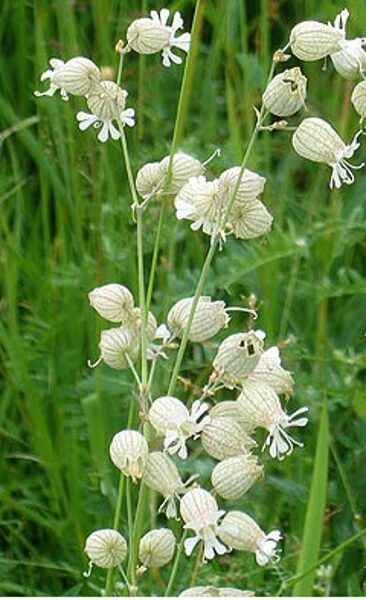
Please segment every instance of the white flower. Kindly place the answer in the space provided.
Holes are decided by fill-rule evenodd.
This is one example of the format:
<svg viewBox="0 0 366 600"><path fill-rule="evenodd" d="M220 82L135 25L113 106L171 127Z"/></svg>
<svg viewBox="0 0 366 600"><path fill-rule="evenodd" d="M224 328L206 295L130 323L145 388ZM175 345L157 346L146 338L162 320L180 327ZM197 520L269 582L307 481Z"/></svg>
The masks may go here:
<svg viewBox="0 0 366 600"><path fill-rule="evenodd" d="M130 430L124 430L119 432L113 437L109 450L111 459L114 465L127 476L130 476L134 482L142 477L145 466L148 456L148 445L145 438L138 431Z"/></svg>
<svg viewBox="0 0 366 600"><path fill-rule="evenodd" d="M213 365L216 374L226 387L232 388L235 384L242 383L248 376L258 363L263 352L263 332L257 331L250 331L246 333L239 333L230 335L221 342L214 360Z"/></svg>
<svg viewBox="0 0 366 600"><path fill-rule="evenodd" d="M290 41L291 49L294 55L301 60L308 61L313 61L318 60L342 49L345 38L345 31L341 22L336 20L337 25L334 26L330 23L326 24L311 20L302 22L298 24L291 30L290 37Z"/></svg>
<svg viewBox="0 0 366 600"><path fill-rule="evenodd" d="M91 306L97 311L100 316L110 321L120 323L131 320L134 303L133 295L127 287L119 284L108 284L103 286L93 289L88 295Z"/></svg>
<svg viewBox="0 0 366 600"><path fill-rule="evenodd" d="M248 380L243 387L241 392L237 400L239 410L243 419L246 419L247 423L254 428L261 427L268 431L268 435L263 446L262 451L268 446L271 457L281 460L293 452L294 445L303 446L302 444L290 436L286 429L293 427L303 427L307 425L308 421L306 417L297 418L302 414L308 411L307 407L300 408L291 415L287 415L283 410L278 397L271 387L264 383L255 381Z"/></svg>
<svg viewBox="0 0 366 600"><path fill-rule="evenodd" d="M298 66L293 68L285 70L274 77L267 86L263 94L263 102L266 108L273 114L281 117L290 116L296 113L305 104L307 80Z"/></svg>
<svg viewBox="0 0 366 600"><path fill-rule="evenodd" d="M355 178L352 169L357 169L362 168L364 164L356 166L350 164L347 159L351 158L360 145L358 141L361 131L358 131L350 145L346 145L329 123L319 118L306 118L301 123L294 133L292 139L292 143L295 150L299 155L307 159L315 162L326 163L332 168L332 173L330 181L330 188L340 188L343 182L349 185L353 183Z"/></svg>
<svg viewBox="0 0 366 600"><path fill-rule="evenodd" d="M139 546L139 559L142 563L144 567L160 568L168 563L172 560L175 550L176 540L172 530L165 528L151 530L141 538Z"/></svg>
<svg viewBox="0 0 366 600"><path fill-rule="evenodd" d="M227 588L219 588L212 586L195 586L197 587L192 587L185 590L180 593L178 597L207 597L211 598L215 597L252 597L256 594L252 591L226 587Z"/></svg>
<svg viewBox="0 0 366 600"><path fill-rule="evenodd" d="M194 342L203 342L213 337L223 328L228 327L229 317L225 310L225 303L222 301L211 301L210 296L200 296L197 304L188 335L188 339ZM169 312L167 318L168 324L173 336L182 336L187 327L193 302L193 297L188 298L184 298L175 303Z"/></svg>
<svg viewBox="0 0 366 600"><path fill-rule="evenodd" d="M294 382L291 373L283 368L281 365L281 360L279 350L277 346L274 346L265 351L260 357L258 364L248 376L248 380L259 381L267 384L278 394L292 395Z"/></svg>
<svg viewBox="0 0 366 600"><path fill-rule="evenodd" d="M119 131L113 124L111 119L103 119L92 114L81 111L79 111L76 116L76 117L79 122L79 128L83 131L92 126L96 129L102 128L97 136L100 142L106 142L110 137L115 140L117 140L121 137L121 133ZM134 109L129 108L122 111L119 115L122 125L134 126L135 122L134 117Z"/></svg>
<svg viewBox="0 0 366 600"><path fill-rule="evenodd" d="M366 40L363 38L357 38L352 40L344 40L341 50L330 55L333 65L340 75L347 79L355 79L366 68L366 53L362 47ZM334 22L334 27L345 32L347 21L349 17L349 11L345 8L336 18Z"/></svg>
<svg viewBox="0 0 366 600"><path fill-rule="evenodd" d="M229 500L234 500L242 497L254 483L258 477L263 475L263 467L258 464L257 457L250 454L241 454L236 456L224 459L216 465L212 472L211 477L212 484L217 494L223 498Z"/></svg>
<svg viewBox="0 0 366 600"><path fill-rule="evenodd" d="M172 161L171 171L170 190L177 192L189 181L190 177L198 176L202 175L205 169L203 165L195 158L183 152L179 152L174 154ZM170 154L161 160L160 166L166 174L170 163Z"/></svg>
<svg viewBox="0 0 366 600"><path fill-rule="evenodd" d="M173 18L172 25L168 27L167 24L170 12L168 9L161 9L159 15L157 11L151 11L150 15L154 23L158 24L169 30L170 36L168 42L162 50L163 64L166 67L170 67L171 63L182 64L182 59L171 51L173 47L181 49L188 54L190 43L190 33L185 33L177 37L176 34L178 30L183 28L183 20L181 17L179 12L175 12Z"/></svg>
<svg viewBox="0 0 366 600"><path fill-rule="evenodd" d="M362 118L362 119L366 117L366 81L362 81L356 85L352 93L351 101L356 111Z"/></svg>
<svg viewBox="0 0 366 600"><path fill-rule="evenodd" d="M186 446L186 442L190 437L197 438L205 425L210 422L210 417L206 416L199 420L207 411L209 407L207 403L202 403L198 400L192 403L191 413L181 401L176 398L167 396L156 399L151 406L149 413L149 420L157 432L165 436L164 443L164 450L171 454L178 453L178 456L183 459L187 458L188 454Z"/></svg>
<svg viewBox="0 0 366 600"><path fill-rule="evenodd" d="M203 232L210 235L216 231L218 226L223 207L218 196L218 179L210 182L203 176L199 176L190 178L187 184L184 185L174 200L174 204L176 209L176 216L178 220L185 219L192 221L191 229L196 230L202 228Z"/></svg>
<svg viewBox="0 0 366 600"><path fill-rule="evenodd" d="M85 95L90 92L94 84L100 80L101 76L99 69L91 60L83 57L76 57L65 62L59 59L53 58L49 61L51 68L42 73L41 78L41 82L47 79L51 80L49 89L43 92L36 91L35 94L37 97L44 96L53 96L58 89L63 100L68 100L68 95Z"/></svg>
<svg viewBox="0 0 366 600"><path fill-rule="evenodd" d="M182 59L172 52L172 48L176 47L188 53L190 42L190 33L185 33L176 37L177 31L183 28L183 21L179 12L174 13L171 26L166 25L169 18L170 10L163 8L159 13L154 10L150 12L151 18L144 18L138 19L132 22L127 31L127 38L129 46L135 51L144 54L151 54L162 51L163 65L169 67L172 62L178 64L182 64Z"/></svg>
<svg viewBox="0 0 366 600"><path fill-rule="evenodd" d="M276 548L278 541L282 538L280 530L274 530L266 535L252 518L244 512L238 511L231 511L227 513L219 527L218 534L222 541L230 547L234 549L253 552L255 554L257 563L262 567L269 562L273 562L279 559L279 554Z"/></svg>
<svg viewBox="0 0 366 600"><path fill-rule="evenodd" d="M214 558L215 554L221 555L227 552L227 548L217 539L218 523L219 519L225 514L225 511L219 510L215 498L208 492L200 488L196 488L186 493L181 500L180 505L180 512L182 517L185 522L184 529L194 529L196 536L185 539L184 546L187 556L190 556L198 542L203 541L204 549L203 560Z"/></svg>

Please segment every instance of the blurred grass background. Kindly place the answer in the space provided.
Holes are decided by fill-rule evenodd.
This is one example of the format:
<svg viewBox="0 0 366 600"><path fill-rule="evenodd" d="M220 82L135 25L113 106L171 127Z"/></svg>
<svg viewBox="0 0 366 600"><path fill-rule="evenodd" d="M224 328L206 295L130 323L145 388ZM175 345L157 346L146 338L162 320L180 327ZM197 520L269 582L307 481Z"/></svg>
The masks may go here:
<svg viewBox="0 0 366 600"><path fill-rule="evenodd" d="M83 552L84 537L94 528L110 526L117 480L106 451L112 434L123 427L134 390L131 377L103 366L89 372L86 361L97 357L98 336L103 324L88 306L87 291L104 283L121 282L136 292L135 231L130 214L127 181L118 143L98 144L94 131L78 132L74 114L85 109L82 99L34 98L33 91L42 87L38 81L50 57L88 56L101 66L116 70L115 42L123 36L131 20L165 4L148 0L51 0L3 0L0 10L1 68L0 126L1 342L0 469L0 594L5 595L97 595L105 577L99 569L88 582L81 575L87 564ZM364 528L366 411L364 334L366 325L365 218L366 173L359 170L354 186L330 193L328 186L329 168L303 161L292 151L289 132L262 134L249 166L268 177L264 199L275 218L273 232L264 240L245 243L231 240L217 257L205 291L234 305L255 293L260 307L258 326L267 332L267 342L283 344L284 366L295 372L296 392L292 406L309 405L311 423L300 435L306 445L281 464L266 461L266 476L242 502L232 504L252 514L266 530L279 526L286 532L283 559L277 566L264 570L256 567L253 557L241 552L202 566L198 582L254 589L258 595L275 594L282 581L317 560L317 538L320 544L319 558ZM291 26L304 19L333 20L344 2L325 0L256 0L205 0L201 38L181 148L204 160L219 146L223 155L209 167L213 175L239 162L253 123L253 105L258 106L273 50L286 43ZM129 91L129 105L138 108L138 125L128 135L134 169L168 154L183 67L162 68L159 56L140 58L132 55L127 57L122 83ZM192 295L208 241L175 221L173 209L165 219L153 311L161 321L168 307L179 297ZM349 100L353 87L334 72L331 64L323 71L321 61L303 65L309 80L308 113L328 119L349 142L359 124ZM314 595L363 595L364 571L363 543L359 540L333 558L331 583L307 581ZM209 372L209 349L191 348L183 375L201 381ZM366 4L361 0L351 2L350 37L366 34L358 27L366 21ZM151 206L145 229L146 262L151 259L159 206ZM186 472L199 469L208 482L212 461L193 454ZM191 0L164 3L173 10L180 10L189 25L196 4ZM160 594L168 573L163 569L143 591ZM174 593L189 586L187 561L181 571ZM320 418L321 422L315 477L313 471ZM361 149L353 162L366 160L366 148ZM234 318L232 332L243 325L242 319Z"/></svg>

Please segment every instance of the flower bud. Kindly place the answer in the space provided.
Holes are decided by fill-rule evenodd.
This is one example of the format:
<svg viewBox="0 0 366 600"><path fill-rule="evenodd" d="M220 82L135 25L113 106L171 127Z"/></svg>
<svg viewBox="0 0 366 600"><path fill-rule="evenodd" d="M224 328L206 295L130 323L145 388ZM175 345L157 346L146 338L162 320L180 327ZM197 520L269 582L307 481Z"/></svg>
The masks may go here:
<svg viewBox="0 0 366 600"><path fill-rule="evenodd" d="M325 24L315 21L305 21L298 24L291 30L290 37L290 43L291 49L294 55L301 60L308 61L313 61L321 59L329 55L342 49L342 43L345 38L345 31L334 27L330 24Z"/></svg>
<svg viewBox="0 0 366 600"><path fill-rule="evenodd" d="M251 332L234 334L226 338L220 345L213 363L214 368L218 376L227 387L242 383L245 379L257 365L263 350L263 341L259 335L254 331L249 331Z"/></svg>
<svg viewBox="0 0 366 600"><path fill-rule="evenodd" d="M175 500L179 498L179 494L186 493L186 484L184 484L180 476L177 468L173 461L165 454L161 452L151 452L147 458L143 475L143 481L148 487L164 496L164 501L158 510L166 513L167 518L177 518Z"/></svg>
<svg viewBox="0 0 366 600"><path fill-rule="evenodd" d="M160 51L169 43L170 33L167 28L155 21L149 18L143 18L133 21L128 28L126 35L129 46L136 52L144 54L152 54Z"/></svg>
<svg viewBox="0 0 366 600"><path fill-rule="evenodd" d="M362 81L356 85L352 93L351 101L356 111L362 118L366 118L366 81Z"/></svg>
<svg viewBox="0 0 366 600"><path fill-rule="evenodd" d="M294 133L292 139L292 143L295 150L299 155L307 159L316 162L325 163L332 167L332 173L330 181L330 187L340 188L343 182L348 185L354 183L354 177L351 168L360 168L365 165L361 165L356 167L350 164L346 159L351 158L360 145L357 140L361 132L357 133L350 145L346 145L329 123L319 118L308 118L303 120Z"/></svg>
<svg viewBox="0 0 366 600"><path fill-rule="evenodd" d="M126 353L132 360L136 360L139 350L139 341L138 337L133 335L130 328L127 325L122 327L109 329L101 332L101 337L99 345L101 353L101 358L109 367L117 369L124 369L129 366L126 357Z"/></svg>
<svg viewBox="0 0 366 600"><path fill-rule="evenodd" d="M159 187L163 184L165 175L165 171L161 164L157 162L152 162L144 165L140 168L137 174L136 181L136 188L138 192L142 198L146 198L153 194L156 191L158 191Z"/></svg>
<svg viewBox="0 0 366 600"><path fill-rule="evenodd" d="M84 550L90 560L90 563L103 568L107 569L115 567L125 560L127 553L127 543L121 534L117 531L113 529L101 529L93 532L87 537Z"/></svg>
<svg viewBox="0 0 366 600"><path fill-rule="evenodd" d="M203 175L204 171L204 166L196 159L185 153L180 152L173 155L170 185L172 191L178 192L188 181L191 177ZM170 163L170 155L167 155L159 164L166 174Z"/></svg>
<svg viewBox="0 0 366 600"><path fill-rule="evenodd" d="M279 559L279 555L276 549L277 542L281 539L281 534L279 530L274 530L266 535L252 518L248 515L239 511L232 511L227 513L219 527L218 534L224 543L234 549L252 552L256 555L256 561L261 566Z"/></svg>
<svg viewBox="0 0 366 600"><path fill-rule="evenodd" d="M201 435L201 442L204 449L209 455L218 460L221 460L241 454L249 452L250 448L254 447L256 444L236 421L227 417L216 417L211 420L211 422L204 426Z"/></svg>
<svg viewBox="0 0 366 600"><path fill-rule="evenodd" d="M155 529L150 531L141 538L139 548L139 559L143 565L148 568L161 568L172 560L175 550L176 539L172 531L166 528L162 528L160 529Z"/></svg>
<svg viewBox="0 0 366 600"><path fill-rule="evenodd" d="M218 495L227 500L234 500L242 497L250 488L254 483L258 477L263 475L263 467L259 465L256 457L251 455L244 454L228 458L218 463L215 467L212 473L211 478L212 483Z"/></svg>
<svg viewBox="0 0 366 600"><path fill-rule="evenodd" d="M198 586L196 587L192 587L185 590L179 594L179 597L244 597L251 597L255 595L252 591L241 590L234 588L219 588L211 586Z"/></svg>
<svg viewBox="0 0 366 600"><path fill-rule="evenodd" d="M101 77L99 68L89 59L82 57L76 57L65 62L58 59L51 59L49 62L52 68L44 72L41 76L41 80L50 79L50 88L44 92L35 92L35 96L45 96L43 95L53 96L56 91L60 88L62 99L68 100L68 94L77 95L86 95L90 93L93 88L99 81Z"/></svg>
<svg viewBox="0 0 366 600"><path fill-rule="evenodd" d="M105 81L101 81L91 92L87 99L87 104L91 112L96 116L102 119L111 119L118 118L125 107L127 92L121 88L115 83L112 81L107 80Z"/></svg>
<svg viewBox="0 0 366 600"><path fill-rule="evenodd" d="M187 339L193 342L203 342L213 337L223 328L228 326L229 318L225 310L225 303L222 301L211 301L211 297L201 296L198 301ZM193 302L193 298L184 298L177 302L170 310L167 318L168 326L173 336L182 336L188 324L191 309Z"/></svg>
<svg viewBox="0 0 366 600"><path fill-rule="evenodd" d="M131 430L122 430L113 437L109 450L111 459L115 466L127 476L130 476L134 482L142 477L148 455L148 445L145 438L137 431Z"/></svg>
<svg viewBox="0 0 366 600"><path fill-rule="evenodd" d="M273 78L268 85L263 95L263 102L266 108L273 114L280 117L290 116L296 113L304 104L306 96L306 91L307 79L302 73L300 68L295 67L291 69L287 69Z"/></svg>
<svg viewBox="0 0 366 600"><path fill-rule="evenodd" d="M88 295L90 304L98 313L102 317L112 322L117 322L121 323L127 321L131 318L131 313L134 307L134 299L129 289L123 285L115 284L109 284L93 289Z"/></svg>

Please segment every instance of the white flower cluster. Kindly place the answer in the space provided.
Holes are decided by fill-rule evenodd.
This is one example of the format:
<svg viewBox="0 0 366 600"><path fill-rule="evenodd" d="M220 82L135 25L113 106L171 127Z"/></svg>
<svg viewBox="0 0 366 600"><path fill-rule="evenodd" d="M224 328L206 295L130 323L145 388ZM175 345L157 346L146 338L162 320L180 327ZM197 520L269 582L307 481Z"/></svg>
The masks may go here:
<svg viewBox="0 0 366 600"><path fill-rule="evenodd" d="M109 139L118 140L121 136L121 129L126 125L132 127L135 123L135 112L133 108L125 108L128 92L115 82L108 80L102 80L101 71L89 58L75 57L65 62L56 58L51 58L49 62L51 68L42 73L40 81L49 80L50 86L47 90L42 92L36 91L35 96L53 96L58 89L63 100L69 100L69 95L84 96L90 112L79 111L76 115L80 130L84 131L91 126L100 130L97 136L100 142L105 142ZM168 67L173 63L179 64L183 61L171 49L175 47L187 52L189 51L190 33L185 33L177 37L177 31L183 28L183 21L178 11L174 14L172 24L168 27L169 10L163 8L159 14L155 11L151 11L151 17L134 20L127 30L127 43L125 47L118 45L118 50L123 54L131 50L144 54L162 52L164 66Z"/></svg>
<svg viewBox="0 0 366 600"><path fill-rule="evenodd" d="M360 77L365 78L366 70L366 52L363 47L366 43L366 38L346 39L346 25L350 12L345 8L336 18L333 25L330 23L326 24L315 21L305 21L298 24L291 30L289 44L294 56L303 61L314 61L330 57L335 68L340 75L350 81ZM292 142L295 151L301 156L312 161L328 164L332 169L330 187L340 188L343 182L348 185L354 182L353 169L364 168L364 163L354 166L348 161L360 146L358 139L362 132L358 131L350 144L346 144L328 122L320 118L310 117L303 120L293 135ZM305 104L307 83L306 78L297 66L275 76L268 85L263 95L263 103L268 111L279 117L287 117L294 114ZM366 81L361 81L354 89L351 100L362 119L366 116ZM278 122L278 127L285 126L287 122ZM282 59L287 60L290 56L282 54Z"/></svg>

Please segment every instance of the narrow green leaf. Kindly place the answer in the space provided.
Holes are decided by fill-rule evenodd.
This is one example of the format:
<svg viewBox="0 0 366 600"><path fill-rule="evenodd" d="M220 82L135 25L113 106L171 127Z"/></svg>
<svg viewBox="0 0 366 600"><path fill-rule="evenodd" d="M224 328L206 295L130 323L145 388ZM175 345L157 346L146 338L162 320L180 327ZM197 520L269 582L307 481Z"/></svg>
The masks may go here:
<svg viewBox="0 0 366 600"><path fill-rule="evenodd" d="M302 545L297 567L297 575L303 572L317 562L321 543L323 520L325 508L327 491L328 466L329 444L329 427L327 406L323 405L319 424L316 453L311 486L303 531ZM315 577L315 571L313 571L299 581L294 587L293 592L293 596L312 596L312 589Z"/></svg>

